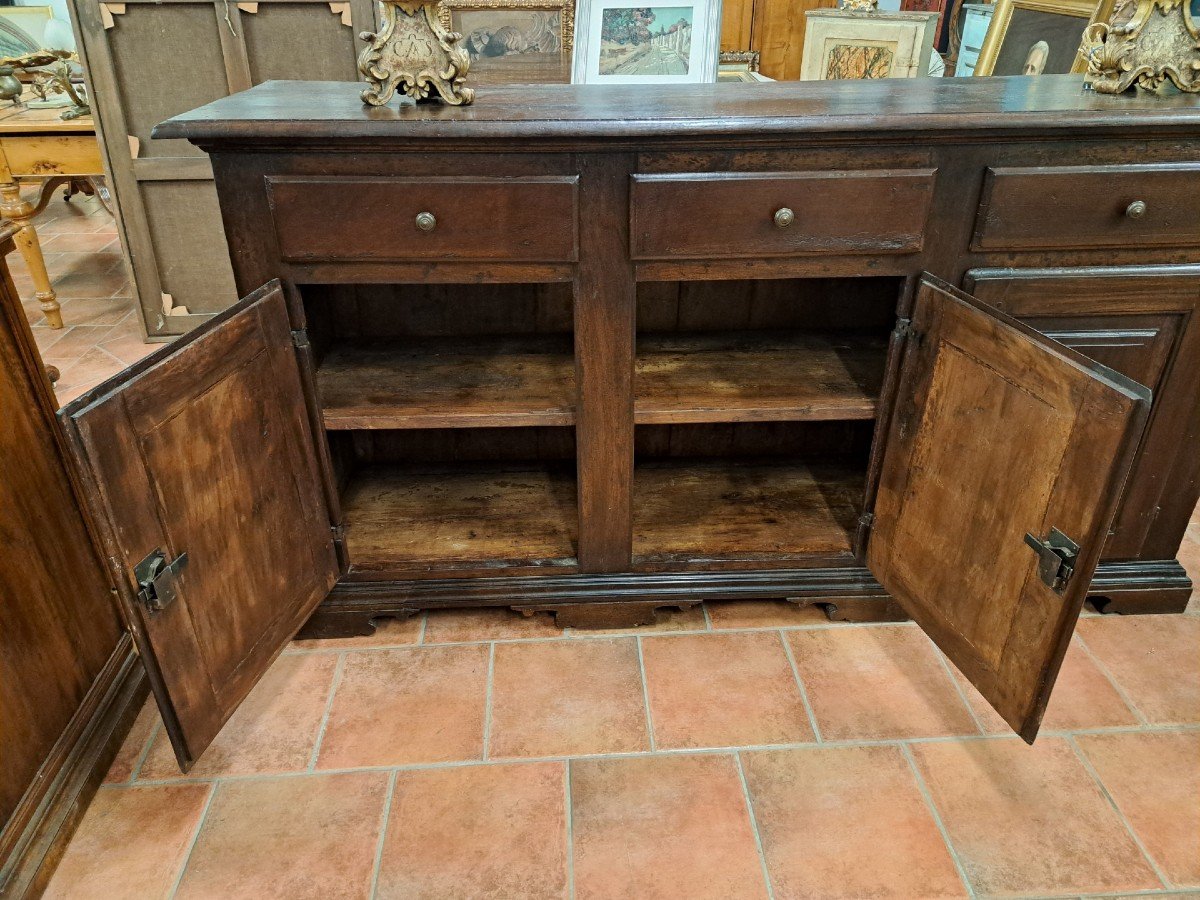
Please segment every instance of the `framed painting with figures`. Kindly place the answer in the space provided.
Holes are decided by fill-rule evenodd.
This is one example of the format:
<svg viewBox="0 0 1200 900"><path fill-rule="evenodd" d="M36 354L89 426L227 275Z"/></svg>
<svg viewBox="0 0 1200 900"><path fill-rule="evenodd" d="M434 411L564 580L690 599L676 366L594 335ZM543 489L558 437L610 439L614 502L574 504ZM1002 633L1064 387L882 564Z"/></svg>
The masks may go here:
<svg viewBox="0 0 1200 900"><path fill-rule="evenodd" d="M631 5L628 0L581 0L578 10L572 80L576 83L649 84L712 82L717 79L721 6L719 0L670 0L664 5L647 7Z"/></svg>
<svg viewBox="0 0 1200 900"><path fill-rule="evenodd" d="M475 84L560 83L570 82L576 0L443 0L439 8L443 26L463 35L461 43L470 57L470 80Z"/></svg>
<svg viewBox="0 0 1200 900"><path fill-rule="evenodd" d="M1097 13L1098 3L1094 0L998 0L973 74L998 76L1060 74L1085 71L1085 63L1078 53L1084 30Z"/></svg>

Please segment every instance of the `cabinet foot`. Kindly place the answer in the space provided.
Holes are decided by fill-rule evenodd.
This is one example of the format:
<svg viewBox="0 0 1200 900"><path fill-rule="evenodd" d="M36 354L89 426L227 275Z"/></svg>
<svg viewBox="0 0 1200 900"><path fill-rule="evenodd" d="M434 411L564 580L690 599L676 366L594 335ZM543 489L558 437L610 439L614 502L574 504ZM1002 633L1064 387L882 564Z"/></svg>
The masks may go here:
<svg viewBox="0 0 1200 900"><path fill-rule="evenodd" d="M612 603L596 602L551 605L513 606L512 608L528 616L538 612L554 612L558 627L609 629L629 628L656 624L660 610L670 608L682 611L696 605L697 601L687 601L666 603L650 601L644 602L633 601Z"/></svg>
<svg viewBox="0 0 1200 900"><path fill-rule="evenodd" d="M367 610L339 610L335 612L320 608L306 623L297 635L297 639L322 639L373 636L380 624L389 619L406 619L422 611L415 607L403 607L396 609L390 609L384 614Z"/></svg>
<svg viewBox="0 0 1200 900"><path fill-rule="evenodd" d="M876 597L841 597L833 599L787 597L788 601L802 607L818 606L822 608L829 620L856 623L887 622L901 622L908 621L908 616L901 606L888 596Z"/></svg>

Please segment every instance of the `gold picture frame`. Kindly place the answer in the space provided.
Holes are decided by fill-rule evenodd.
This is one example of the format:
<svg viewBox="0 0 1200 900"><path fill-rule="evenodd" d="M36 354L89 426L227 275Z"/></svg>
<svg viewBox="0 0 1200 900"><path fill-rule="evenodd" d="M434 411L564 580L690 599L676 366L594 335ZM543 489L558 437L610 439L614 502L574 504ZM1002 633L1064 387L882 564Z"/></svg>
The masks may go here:
<svg viewBox="0 0 1200 900"><path fill-rule="evenodd" d="M1106 5L1110 11L1114 0L1068 0L997 0L991 22L982 45L973 76L992 76L1005 44L1014 14L1022 11L1069 17L1080 20L1079 35L1073 42L1070 49L1073 59L1068 71L1081 74L1086 68L1086 63L1078 53L1084 30L1099 14ZM1021 74L1014 72L1003 72L1000 74Z"/></svg>
<svg viewBox="0 0 1200 900"><path fill-rule="evenodd" d="M440 22L449 31L462 33L460 45L469 53L472 81L476 83L528 83L569 82L573 56L576 0L443 0L439 5ZM557 49L546 50L545 46L552 37ZM502 40L495 36L502 31L507 33Z"/></svg>

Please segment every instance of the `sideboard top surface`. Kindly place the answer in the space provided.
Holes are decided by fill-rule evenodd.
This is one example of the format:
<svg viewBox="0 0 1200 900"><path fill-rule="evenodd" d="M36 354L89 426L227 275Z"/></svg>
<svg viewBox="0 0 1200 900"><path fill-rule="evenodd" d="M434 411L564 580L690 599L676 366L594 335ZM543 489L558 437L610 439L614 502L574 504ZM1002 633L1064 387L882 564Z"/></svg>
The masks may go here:
<svg viewBox="0 0 1200 900"><path fill-rule="evenodd" d="M154 128L155 138L185 138L204 145L226 142L291 140L558 139L566 138L635 139L720 136L766 136L793 133L939 132L983 136L1013 132L1139 131L1200 132L1200 97L1178 94L1159 96L1141 92L1112 97L1084 89L1081 75L1025 77L886 79L881 80L654 86L532 85L479 88L474 105L459 108L437 104L366 106L360 101L361 83L270 81L172 118Z"/></svg>

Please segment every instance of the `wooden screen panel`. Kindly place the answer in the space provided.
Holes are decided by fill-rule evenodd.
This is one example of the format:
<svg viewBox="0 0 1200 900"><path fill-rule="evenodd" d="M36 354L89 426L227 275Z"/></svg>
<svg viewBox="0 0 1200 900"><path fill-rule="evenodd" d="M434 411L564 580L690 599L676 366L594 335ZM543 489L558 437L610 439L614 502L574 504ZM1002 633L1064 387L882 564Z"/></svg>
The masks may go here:
<svg viewBox="0 0 1200 900"><path fill-rule="evenodd" d="M837 8L838 0L755 0L753 12L753 38L752 49L760 50L760 70L763 75L778 80L798 80L800 76L806 30L806 12L813 9Z"/></svg>
<svg viewBox="0 0 1200 900"><path fill-rule="evenodd" d="M344 25L340 13L332 13L328 3L263 3L259 4L257 13L241 15L241 19L252 81L256 84L269 80L308 80L353 81L359 78L356 67L356 31L371 26L369 22Z"/></svg>
<svg viewBox="0 0 1200 900"><path fill-rule="evenodd" d="M720 45L721 52L734 51L745 51L751 47L754 4L754 0L724 0L722 7Z"/></svg>
<svg viewBox="0 0 1200 900"><path fill-rule="evenodd" d="M138 157L202 157L204 153L184 140L151 141L151 127L166 119L229 94L225 64L218 27L228 28L224 21L218 21L213 4L172 2L164 4L128 3L124 13L114 17L115 25L106 31L115 71L116 89L124 115L127 134L137 138L140 145Z"/></svg>
<svg viewBox="0 0 1200 900"><path fill-rule="evenodd" d="M888 427L867 557L872 572L1021 736L1033 740L1104 542L1149 409L1149 391L948 286L927 277L918 290L913 329L902 363L895 411ZM1081 546L1074 574L1061 593L1039 579L1036 553L1023 541L1027 532L1044 539L1055 527Z"/></svg>
<svg viewBox="0 0 1200 900"><path fill-rule="evenodd" d="M152 241L162 292L169 294L177 307L185 307L191 314L216 312L227 307L237 295L231 268L214 183L207 180L182 180L178 181L147 181L140 184L146 222ZM149 308L156 298L142 298Z"/></svg>
<svg viewBox="0 0 1200 900"><path fill-rule="evenodd" d="M60 413L88 471L98 519L105 523L107 550L130 576L122 586L133 631L181 766L188 769L330 588L339 571L283 295L277 284L252 296L126 372L119 382L71 404ZM186 552L190 561L177 580L178 599L154 613L137 600L133 568L157 548L173 559Z"/></svg>

